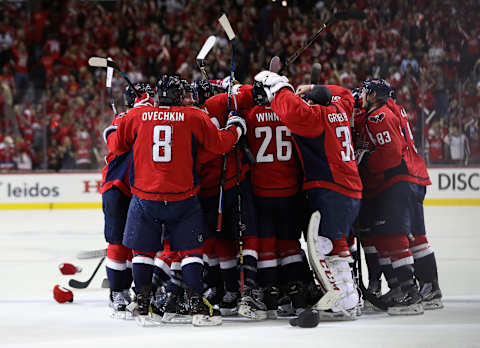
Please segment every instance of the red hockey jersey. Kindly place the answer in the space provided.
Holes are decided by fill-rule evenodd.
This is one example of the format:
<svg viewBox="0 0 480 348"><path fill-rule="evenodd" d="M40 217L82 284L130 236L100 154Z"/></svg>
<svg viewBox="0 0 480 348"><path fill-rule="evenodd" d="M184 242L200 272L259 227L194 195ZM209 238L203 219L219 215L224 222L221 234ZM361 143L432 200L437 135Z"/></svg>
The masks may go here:
<svg viewBox="0 0 480 348"><path fill-rule="evenodd" d="M218 130L203 111L195 107L171 106L163 106L159 107L145 106L130 110L114 132L108 136L107 145L114 154L120 155L133 149L132 162L133 167L132 176L130 180L132 193L143 199L153 200L174 201L183 200L193 196L198 192L199 182L196 167L198 144L202 144L205 149L216 154L226 153L231 150L238 137L236 125L224 130Z"/></svg>
<svg viewBox="0 0 480 348"><path fill-rule="evenodd" d="M205 197L213 196L219 193L219 189L222 164L222 158L218 154L214 154L201 150L201 157L199 169L199 173L201 185L199 195ZM228 93L221 93L207 99L204 106L207 111L210 118L218 127L224 127L226 123L228 115ZM237 92L233 94L230 107L231 110L237 110L240 114L245 116L250 108L254 105L252 94L252 86L248 85L242 85ZM235 186L237 178L237 169L236 156L233 152L227 155L225 183L224 190L227 190ZM243 154L240 152L241 160L241 180L244 180L246 174L250 168L243 158Z"/></svg>
<svg viewBox="0 0 480 348"><path fill-rule="evenodd" d="M288 89L283 89L275 95L272 104L272 110L278 115L280 120L293 132L304 173L303 189L320 188L327 188L353 198L362 198L362 186L354 156L350 128L350 117L340 102L333 102L330 106L309 105Z"/></svg>
<svg viewBox="0 0 480 348"><path fill-rule="evenodd" d="M116 155L110 151L105 158L106 164L102 171L102 182L100 190L100 193L103 193L115 186L121 190L125 195L130 197L131 193L129 181L129 170L131 162L131 151L120 155ZM116 115L111 124L113 126L118 126L126 114L127 113L121 113Z"/></svg>
<svg viewBox="0 0 480 348"><path fill-rule="evenodd" d="M281 122L279 118L272 110L270 106L254 106L246 116L248 141L249 147L257 162L252 166L251 180L254 194L266 197L287 197L296 194L300 189L300 164L294 146L294 141L290 130Z"/></svg>
<svg viewBox="0 0 480 348"><path fill-rule="evenodd" d="M430 181L423 160L417 153L409 130L407 118L393 112L387 105L384 105L374 111L366 115L365 129L371 141L375 146L373 151L369 154L366 170L361 173L369 177L364 180L366 184L366 195L370 197L375 196L396 182L407 181L423 185L429 185ZM399 109L395 109L396 112L400 113ZM390 102L390 106L394 107Z"/></svg>

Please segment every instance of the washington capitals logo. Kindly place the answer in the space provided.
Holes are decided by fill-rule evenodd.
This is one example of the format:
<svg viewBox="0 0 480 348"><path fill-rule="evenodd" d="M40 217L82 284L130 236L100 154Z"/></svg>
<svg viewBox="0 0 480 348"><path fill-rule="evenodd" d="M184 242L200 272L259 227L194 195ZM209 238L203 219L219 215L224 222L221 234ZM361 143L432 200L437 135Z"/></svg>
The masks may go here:
<svg viewBox="0 0 480 348"><path fill-rule="evenodd" d="M381 121L385 118L385 114L383 112L377 115L367 117L369 121L375 123L383 122Z"/></svg>

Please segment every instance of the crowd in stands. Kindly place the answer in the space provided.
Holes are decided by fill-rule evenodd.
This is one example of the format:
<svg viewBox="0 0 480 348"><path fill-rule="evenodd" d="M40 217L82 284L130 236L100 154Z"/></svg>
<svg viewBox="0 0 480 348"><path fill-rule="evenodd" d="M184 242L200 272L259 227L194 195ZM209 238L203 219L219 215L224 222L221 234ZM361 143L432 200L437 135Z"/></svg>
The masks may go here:
<svg viewBox="0 0 480 348"><path fill-rule="evenodd" d="M189 81L202 77L196 66L195 57L208 35L216 35L218 39L215 47L208 57L208 73L214 78L226 77L230 72L231 52L227 39L216 19L226 12L238 37L235 49L236 79L243 83L249 83L257 72L266 68L272 56L277 55L284 61L308 40L336 10L357 9L367 13L367 20L340 22L328 28L318 38L285 72L295 86L309 80L313 62L322 63L321 83L339 84L350 88L357 87L367 77L383 77L395 88L398 102L406 107L419 149L430 164L480 164L480 22L478 18L480 7L478 0L429 0L285 1L249 0L226 1L214 0L193 1L189 0L47 1L30 1L0 2L0 170L77 170L102 168L106 149L101 136L102 129L109 124L113 116L105 92L105 70L88 67L89 56L113 57L133 81L148 80L154 84L159 73L176 72ZM113 92L117 106L121 109L124 80L115 73Z"/></svg>

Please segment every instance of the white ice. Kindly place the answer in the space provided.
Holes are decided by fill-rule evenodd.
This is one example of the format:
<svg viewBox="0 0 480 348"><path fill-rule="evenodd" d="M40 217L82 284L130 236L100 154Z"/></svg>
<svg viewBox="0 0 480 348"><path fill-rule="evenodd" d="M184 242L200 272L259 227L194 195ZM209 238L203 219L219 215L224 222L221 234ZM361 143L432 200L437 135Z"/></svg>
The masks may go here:
<svg viewBox="0 0 480 348"><path fill-rule="evenodd" d="M225 320L223 326L211 328L195 328L188 325L165 325L153 328L138 327L135 322L110 319L107 304L108 291L99 287L105 275L104 267L97 275L88 289L74 291L74 303L58 304L53 300L52 291L55 284L66 285L73 276L62 276L57 268L60 263L67 262L83 267L83 272L73 277L83 281L89 277L99 260L77 260L74 255L81 250L102 249L105 245L103 234L103 218L100 210L0 211L0 340L0 347L60 347L64 348L125 347L215 347L229 348L276 347L308 348L313 347L480 347L480 214L480 207L426 207L426 217L429 240L435 251L439 269L440 284L444 294L445 309L436 311L427 311L423 316L393 317L383 314L364 316L353 322L322 323L315 329L291 328L286 320L258 322L234 321Z"/></svg>

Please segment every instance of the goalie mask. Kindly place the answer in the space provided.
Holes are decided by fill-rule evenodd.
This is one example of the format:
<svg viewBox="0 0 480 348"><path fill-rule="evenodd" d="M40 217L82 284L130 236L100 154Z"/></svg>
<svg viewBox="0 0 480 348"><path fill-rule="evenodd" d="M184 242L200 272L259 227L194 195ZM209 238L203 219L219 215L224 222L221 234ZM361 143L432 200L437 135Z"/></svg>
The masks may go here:
<svg viewBox="0 0 480 348"><path fill-rule="evenodd" d="M174 75L168 75L164 74L166 75L161 75L156 85L157 89L158 103L162 106L168 106L181 105L185 95L185 90L182 82L178 76Z"/></svg>
<svg viewBox="0 0 480 348"><path fill-rule="evenodd" d="M132 89L128 84L126 88L125 87L123 94L125 107L126 106L130 108L133 108L136 100L137 96L133 89ZM150 97L154 98L154 92L150 85L146 82L139 82L134 84L135 89L142 95L146 93Z"/></svg>
<svg viewBox="0 0 480 348"><path fill-rule="evenodd" d="M192 86L193 92L193 96L194 102L196 106L203 106L206 100L214 95L214 92L213 87L209 80L205 79L201 79L203 80L198 80L193 82Z"/></svg>

